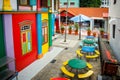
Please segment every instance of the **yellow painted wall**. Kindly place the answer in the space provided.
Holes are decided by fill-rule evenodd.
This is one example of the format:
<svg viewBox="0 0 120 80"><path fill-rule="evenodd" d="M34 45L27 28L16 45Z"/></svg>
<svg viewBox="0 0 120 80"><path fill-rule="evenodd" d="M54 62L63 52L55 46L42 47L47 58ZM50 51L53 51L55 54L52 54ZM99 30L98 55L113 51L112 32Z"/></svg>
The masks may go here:
<svg viewBox="0 0 120 80"><path fill-rule="evenodd" d="M48 21L48 13L42 13L42 20L47 19Z"/></svg>
<svg viewBox="0 0 120 80"><path fill-rule="evenodd" d="M47 42L46 44L42 45L42 54L44 54L48 52L49 48L49 46Z"/></svg>
<svg viewBox="0 0 120 80"><path fill-rule="evenodd" d="M46 53L48 52L49 49L49 43L48 42L42 45L42 54L44 55ZM42 20L47 19L48 20L48 13L42 13ZM48 33L50 33L48 32ZM49 38L48 39L49 39ZM49 41L49 40L48 40Z"/></svg>

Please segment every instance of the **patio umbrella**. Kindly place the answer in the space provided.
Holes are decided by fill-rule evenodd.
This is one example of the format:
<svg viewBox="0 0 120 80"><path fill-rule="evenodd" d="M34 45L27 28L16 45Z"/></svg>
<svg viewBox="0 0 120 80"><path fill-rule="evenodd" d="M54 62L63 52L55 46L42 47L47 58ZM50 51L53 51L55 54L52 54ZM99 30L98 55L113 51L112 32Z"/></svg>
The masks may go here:
<svg viewBox="0 0 120 80"><path fill-rule="evenodd" d="M80 22L89 21L92 19L82 14L80 14L78 15L73 17L69 20L76 22Z"/></svg>
<svg viewBox="0 0 120 80"><path fill-rule="evenodd" d="M90 21L92 19L82 14L80 14L76 16L71 18L70 20L75 22L79 22ZM81 27L79 30L79 41L81 38Z"/></svg>

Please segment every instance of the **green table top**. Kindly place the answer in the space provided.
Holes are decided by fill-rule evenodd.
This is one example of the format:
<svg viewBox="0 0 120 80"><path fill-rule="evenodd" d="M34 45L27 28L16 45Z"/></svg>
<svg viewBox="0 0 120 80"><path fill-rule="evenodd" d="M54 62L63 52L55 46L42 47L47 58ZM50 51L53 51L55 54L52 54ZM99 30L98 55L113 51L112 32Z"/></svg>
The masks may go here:
<svg viewBox="0 0 120 80"><path fill-rule="evenodd" d="M86 66L86 61L78 59L72 59L70 60L69 60L68 64L71 68L76 69L82 69L86 67L87 65Z"/></svg>
<svg viewBox="0 0 120 80"><path fill-rule="evenodd" d="M83 40L84 43L89 44L93 44L94 42L94 40L84 39L86 40Z"/></svg>

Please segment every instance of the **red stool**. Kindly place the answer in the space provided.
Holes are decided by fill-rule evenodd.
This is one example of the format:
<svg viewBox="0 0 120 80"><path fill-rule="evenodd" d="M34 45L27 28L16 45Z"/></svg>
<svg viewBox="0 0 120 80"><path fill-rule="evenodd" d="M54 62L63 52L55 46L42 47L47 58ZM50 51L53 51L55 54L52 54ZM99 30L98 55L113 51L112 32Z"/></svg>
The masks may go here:
<svg viewBox="0 0 120 80"><path fill-rule="evenodd" d="M71 79L65 78L57 77L59 78L52 78L49 80L69 80Z"/></svg>

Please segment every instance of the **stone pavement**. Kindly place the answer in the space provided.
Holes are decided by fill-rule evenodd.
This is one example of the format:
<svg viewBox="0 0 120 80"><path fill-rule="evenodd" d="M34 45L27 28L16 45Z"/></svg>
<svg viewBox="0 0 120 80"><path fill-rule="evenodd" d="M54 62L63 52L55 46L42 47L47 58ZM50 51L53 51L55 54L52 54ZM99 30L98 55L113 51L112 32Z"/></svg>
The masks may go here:
<svg viewBox="0 0 120 80"><path fill-rule="evenodd" d="M57 47L55 46L60 47L65 49L63 50L49 63L40 71L39 70L38 74L33 77L32 80L50 80L51 77L68 77L64 75L65 76L61 75L60 67L61 67L63 62L69 59L76 58L77 56L75 52L75 50L79 48L79 44L80 40L78 40L78 34L77 36L73 35L67 35L67 38L65 43L64 41L64 35L58 34L57 37L56 36L53 40L53 47ZM100 62L99 58L96 62L96 60L90 60L89 62L93 65L93 69L92 70L94 71L94 75L93 75L91 80L97 80L97 75L100 74ZM78 79L71 79L74 80L80 80ZM83 39L83 36L82 37Z"/></svg>

